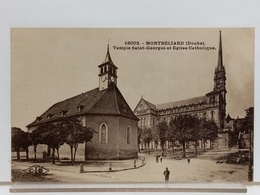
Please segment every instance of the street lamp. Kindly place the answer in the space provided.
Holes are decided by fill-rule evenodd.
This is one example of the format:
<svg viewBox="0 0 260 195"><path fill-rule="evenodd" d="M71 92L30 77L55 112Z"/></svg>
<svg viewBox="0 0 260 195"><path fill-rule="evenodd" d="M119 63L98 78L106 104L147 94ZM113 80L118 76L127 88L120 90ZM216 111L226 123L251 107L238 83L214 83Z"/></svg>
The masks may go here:
<svg viewBox="0 0 260 195"><path fill-rule="evenodd" d="M253 180L253 175L252 160L253 160L252 157L252 138L251 129L249 129L249 160L248 175L248 182L252 182Z"/></svg>
<svg viewBox="0 0 260 195"><path fill-rule="evenodd" d="M254 126L253 122L254 120L254 107L249 107L251 108L246 109L246 122L249 132L248 131L249 135L249 158L248 175L248 182L252 182L253 180L253 167L252 169L253 165L253 150L252 152L253 148L253 140L252 138Z"/></svg>

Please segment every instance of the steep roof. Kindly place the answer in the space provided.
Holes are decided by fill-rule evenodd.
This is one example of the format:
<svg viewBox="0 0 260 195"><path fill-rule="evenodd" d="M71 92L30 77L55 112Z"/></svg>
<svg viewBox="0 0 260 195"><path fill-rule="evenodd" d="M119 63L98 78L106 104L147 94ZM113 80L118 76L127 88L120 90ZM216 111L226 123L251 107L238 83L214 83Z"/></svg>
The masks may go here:
<svg viewBox="0 0 260 195"><path fill-rule="evenodd" d="M71 116L75 116L84 114L88 115L89 114L98 114L113 115L117 115L126 117L138 120L138 119L134 114L130 108L122 95L116 85L112 84L106 89L101 91L97 88L90 91L86 92L65 100L57 103L52 106L45 112L30 124L26 127L30 127L48 122L54 121L58 120L62 118L66 118Z"/></svg>
<svg viewBox="0 0 260 195"><path fill-rule="evenodd" d="M196 104L205 102L207 97L205 96L200 96L202 97L197 97L189 99L173 102L165 103L156 105L156 108L159 109L165 109L169 108L178 107L191 104Z"/></svg>

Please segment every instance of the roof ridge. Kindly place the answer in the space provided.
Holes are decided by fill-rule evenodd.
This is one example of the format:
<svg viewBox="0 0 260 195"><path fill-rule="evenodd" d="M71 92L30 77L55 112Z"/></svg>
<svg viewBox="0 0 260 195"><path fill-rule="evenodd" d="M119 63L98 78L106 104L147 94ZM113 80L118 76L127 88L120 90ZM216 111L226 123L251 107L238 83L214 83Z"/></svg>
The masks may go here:
<svg viewBox="0 0 260 195"><path fill-rule="evenodd" d="M119 109L118 104L118 99L116 94L117 92L115 88L116 88L116 85L113 84L113 89L115 93L114 94L116 101L116 108L119 114L122 114Z"/></svg>
<svg viewBox="0 0 260 195"><path fill-rule="evenodd" d="M136 115L135 115L133 111L128 104L124 97L120 91L117 87L116 84L114 88L116 91L116 93L120 93L119 94L123 100L125 104L128 108L128 109L131 113L131 114L134 116L129 118L132 118L134 117L139 120ZM125 113L122 114L121 112L119 113L123 115Z"/></svg>
<svg viewBox="0 0 260 195"><path fill-rule="evenodd" d="M196 96L198 97L191 98L180 100L163 103L158 104L154 105L156 106L165 104L174 103L185 101L194 99L199 98L203 98L207 96Z"/></svg>

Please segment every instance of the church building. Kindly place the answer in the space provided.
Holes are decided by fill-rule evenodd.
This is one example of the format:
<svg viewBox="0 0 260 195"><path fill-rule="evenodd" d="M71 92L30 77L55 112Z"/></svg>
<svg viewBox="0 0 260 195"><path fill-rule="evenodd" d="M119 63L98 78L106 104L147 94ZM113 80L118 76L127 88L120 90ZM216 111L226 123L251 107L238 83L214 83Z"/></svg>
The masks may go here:
<svg viewBox="0 0 260 195"><path fill-rule="evenodd" d="M71 117L77 117L81 119L83 125L94 129L98 133L95 133L91 141L85 144L80 144L78 151L81 160L94 159L125 159L136 158L138 154L138 142L137 138L138 120L140 120L136 117L121 93L117 86L117 78L118 80L117 72L118 68L113 62L109 51L109 47L108 45L106 56L104 62L98 66L99 70L99 87L81 94L75 96L60 102L56 103L39 116L31 123L27 126L29 132L31 132L41 125L48 123L57 123L59 120ZM65 143L60 150L60 156L69 156L70 151L68 146Z"/></svg>
<svg viewBox="0 0 260 195"><path fill-rule="evenodd" d="M218 59L214 74L214 83L213 90L199 97L196 97L179 101L164 103L156 105L148 101L142 97L134 110L134 112L139 119L140 119L138 125L141 128L146 127L150 128L155 126L158 121L165 120L169 123L171 119L179 115L184 114L190 114L195 115L199 117L206 117L214 120L217 124L219 128L223 133L219 134L218 139L215 144L215 147L222 148L228 147L228 133L223 132L224 127L225 123L226 107L226 77L225 68L223 62L222 48L222 44L221 31L220 33L218 53Z"/></svg>

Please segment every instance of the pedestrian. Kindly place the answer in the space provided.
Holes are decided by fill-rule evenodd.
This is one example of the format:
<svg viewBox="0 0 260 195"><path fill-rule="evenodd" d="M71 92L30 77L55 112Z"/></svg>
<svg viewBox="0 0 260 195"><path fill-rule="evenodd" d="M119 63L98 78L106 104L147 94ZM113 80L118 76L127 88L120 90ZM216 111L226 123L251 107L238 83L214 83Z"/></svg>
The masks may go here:
<svg viewBox="0 0 260 195"><path fill-rule="evenodd" d="M160 156L156 155L156 163L158 163L159 157Z"/></svg>
<svg viewBox="0 0 260 195"><path fill-rule="evenodd" d="M169 180L170 170L169 172L168 167L166 167L166 169L163 173L165 177L165 182L168 182Z"/></svg>
<svg viewBox="0 0 260 195"><path fill-rule="evenodd" d="M136 163L137 159L135 157L134 162L134 168L136 168Z"/></svg>
<svg viewBox="0 0 260 195"><path fill-rule="evenodd" d="M190 163L190 158L188 156L187 161L189 165Z"/></svg>
<svg viewBox="0 0 260 195"><path fill-rule="evenodd" d="M162 164L162 156L160 156L160 161Z"/></svg>

